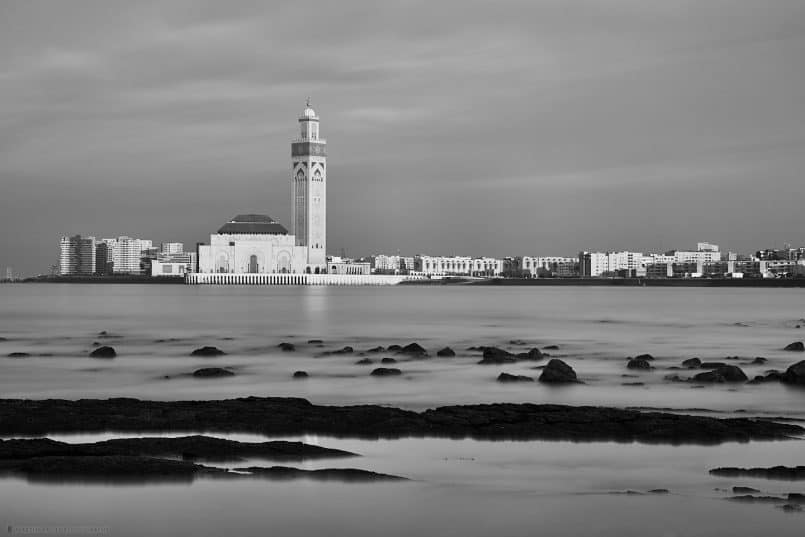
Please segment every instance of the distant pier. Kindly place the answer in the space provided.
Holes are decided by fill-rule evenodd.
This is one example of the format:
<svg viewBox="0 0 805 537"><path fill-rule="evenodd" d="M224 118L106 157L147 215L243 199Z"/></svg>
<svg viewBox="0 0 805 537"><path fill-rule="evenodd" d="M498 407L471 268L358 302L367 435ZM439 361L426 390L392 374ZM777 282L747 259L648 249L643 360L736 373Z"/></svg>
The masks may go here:
<svg viewBox="0 0 805 537"><path fill-rule="evenodd" d="M397 275L355 275L323 274L289 274L277 273L267 274L247 273L243 274L221 273L190 273L185 276L185 283L189 285L302 285L325 286L381 286L396 285L404 281L409 281L425 279L425 276Z"/></svg>

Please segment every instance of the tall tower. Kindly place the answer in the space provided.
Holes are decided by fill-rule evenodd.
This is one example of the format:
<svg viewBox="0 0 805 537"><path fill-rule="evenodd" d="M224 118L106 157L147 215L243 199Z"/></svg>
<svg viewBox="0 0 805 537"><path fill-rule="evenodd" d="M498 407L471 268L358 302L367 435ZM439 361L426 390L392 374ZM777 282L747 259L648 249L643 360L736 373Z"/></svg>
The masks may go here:
<svg viewBox="0 0 805 537"><path fill-rule="evenodd" d="M309 98L304 110L298 121L300 126L300 137L292 142L291 152L292 160L291 193L292 198L291 225L292 233L295 237L296 245L306 247L306 262L311 272L326 269L326 140L319 137L319 118L311 107Z"/></svg>

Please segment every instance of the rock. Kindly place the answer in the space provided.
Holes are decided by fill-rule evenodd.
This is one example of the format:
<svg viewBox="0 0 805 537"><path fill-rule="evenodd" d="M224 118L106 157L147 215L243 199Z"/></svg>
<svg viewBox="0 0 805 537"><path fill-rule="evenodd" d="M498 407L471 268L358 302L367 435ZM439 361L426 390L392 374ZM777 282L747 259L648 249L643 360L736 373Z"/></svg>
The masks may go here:
<svg viewBox="0 0 805 537"><path fill-rule="evenodd" d="M323 340L319 339L310 339L306 342L309 344L314 344L318 345L323 344Z"/></svg>
<svg viewBox="0 0 805 537"><path fill-rule="evenodd" d="M787 503L779 506L777 507L781 509L785 512L799 512L803 511L803 507L800 505Z"/></svg>
<svg viewBox="0 0 805 537"><path fill-rule="evenodd" d="M768 370L765 376L758 375L748 382L752 384L757 384L767 382L781 382L783 374L776 370Z"/></svg>
<svg viewBox="0 0 805 537"><path fill-rule="evenodd" d="M486 365L491 364L497 364L512 363L517 361L517 357L513 354L505 350L494 347L485 347L483 351L483 358L477 363Z"/></svg>
<svg viewBox="0 0 805 537"><path fill-rule="evenodd" d="M540 376L538 381L545 383L574 383L578 382L577 376L573 368L561 360L553 358L547 363Z"/></svg>
<svg viewBox="0 0 805 537"><path fill-rule="evenodd" d="M552 345L548 345L544 347L544 350L559 350L559 346L554 344Z"/></svg>
<svg viewBox="0 0 805 537"><path fill-rule="evenodd" d="M788 494L787 498L789 502L798 503L805 503L805 494L801 493L788 493Z"/></svg>
<svg viewBox="0 0 805 537"><path fill-rule="evenodd" d="M648 360L643 359L635 358L630 360L627 364L627 369L644 370L648 370L653 369L651 365Z"/></svg>
<svg viewBox="0 0 805 537"><path fill-rule="evenodd" d="M354 352L354 348L350 346L346 346L341 349L329 352L332 354L337 355L342 354L350 354Z"/></svg>
<svg viewBox="0 0 805 537"><path fill-rule="evenodd" d="M373 362L371 359L367 358L363 358L354 363L357 365L369 365L373 363Z"/></svg>
<svg viewBox="0 0 805 537"><path fill-rule="evenodd" d="M708 382L712 383L733 382L744 382L748 380L748 378L745 374L738 366L726 365L713 370L694 375L693 380L695 382Z"/></svg>
<svg viewBox="0 0 805 537"><path fill-rule="evenodd" d="M791 351L800 352L805 351L805 345L802 341L798 341L796 342L790 343L790 344L786 346L783 350L787 351Z"/></svg>
<svg viewBox="0 0 805 537"><path fill-rule="evenodd" d="M282 466L262 467L252 467L236 468L237 472L247 472L255 476L273 479L309 479L329 481L362 482L389 481L403 481L407 478L387 474L383 474L361 469L347 468L303 469Z"/></svg>
<svg viewBox="0 0 805 537"><path fill-rule="evenodd" d="M726 498L727 500L731 501L747 503L779 503L785 501L785 499L778 496L767 496L753 495L750 494L746 495L739 495Z"/></svg>
<svg viewBox="0 0 805 537"><path fill-rule="evenodd" d="M533 348L526 353L519 353L515 356L519 360L528 360L535 361L542 360L544 357L543 353L537 348Z"/></svg>
<svg viewBox="0 0 805 537"><path fill-rule="evenodd" d="M300 371L295 371L293 374L293 378L296 379L301 379L308 378L309 374L305 371Z"/></svg>
<svg viewBox="0 0 805 537"><path fill-rule="evenodd" d="M652 355L648 354L640 354L633 359L638 360L654 361L654 358Z"/></svg>
<svg viewBox="0 0 805 537"><path fill-rule="evenodd" d="M784 383L788 384L805 385L805 361L801 361L790 366L782 375L780 380Z"/></svg>
<svg viewBox="0 0 805 537"><path fill-rule="evenodd" d="M215 468L196 464L187 461L138 456L112 455L98 455L96 456L49 456L3 461L0 465L0 475L21 476L35 482L52 482L56 483L75 482L83 483L94 482L104 483L111 482L140 483L153 482L190 481L198 474L211 474L222 475L228 473L226 469Z"/></svg>
<svg viewBox="0 0 805 537"><path fill-rule="evenodd" d="M296 350L294 344L286 342L281 342L277 347L281 349L284 352L292 352Z"/></svg>
<svg viewBox="0 0 805 537"><path fill-rule="evenodd" d="M652 489L647 492L650 494L669 494L669 490L664 488L659 488L657 489Z"/></svg>
<svg viewBox="0 0 805 537"><path fill-rule="evenodd" d="M231 371L223 368L215 367L208 368L202 368L197 370L192 373L194 377L204 378L223 377L233 376L236 374Z"/></svg>
<svg viewBox="0 0 805 537"><path fill-rule="evenodd" d="M101 358L113 358L116 356L116 352L114 348L110 346L102 346L93 350L89 355L90 357Z"/></svg>
<svg viewBox="0 0 805 537"><path fill-rule="evenodd" d="M94 347L102 346L101 345L101 343L97 341L93 341L91 345Z"/></svg>
<svg viewBox="0 0 805 537"><path fill-rule="evenodd" d="M622 386L633 386L631 387L643 386L646 384L642 382L624 382L626 383L621 383Z"/></svg>
<svg viewBox="0 0 805 537"><path fill-rule="evenodd" d="M390 352L398 352L402 350L402 346L394 344L392 345L391 345L386 349Z"/></svg>
<svg viewBox="0 0 805 537"><path fill-rule="evenodd" d="M456 353L449 347L445 347L436 352L437 356L442 357L452 357L456 356Z"/></svg>
<svg viewBox="0 0 805 537"><path fill-rule="evenodd" d="M385 348L381 346L377 346L375 347L370 349L366 352L373 353L379 353L384 352Z"/></svg>
<svg viewBox="0 0 805 537"><path fill-rule="evenodd" d="M427 354L426 350L421 346L417 343L411 343L403 347L399 352L402 354L413 356L426 356Z"/></svg>
<svg viewBox="0 0 805 537"><path fill-rule="evenodd" d="M191 356L201 356L208 357L224 355L227 353L213 346L203 346L192 351Z"/></svg>
<svg viewBox="0 0 805 537"><path fill-rule="evenodd" d="M741 486L733 486L731 491L735 494L746 494L757 493L761 491L759 490L751 487Z"/></svg>
<svg viewBox="0 0 805 537"><path fill-rule="evenodd" d="M374 369L371 373L372 376L397 376L402 374L401 369L391 368L381 368L383 367Z"/></svg>
<svg viewBox="0 0 805 537"><path fill-rule="evenodd" d="M514 375L503 372L497 377L497 381L506 383L511 382L533 382L534 380L533 378L528 376L522 375Z"/></svg>
<svg viewBox="0 0 805 537"><path fill-rule="evenodd" d="M687 380L677 375L679 374L670 374L672 375L667 375L663 377L665 381L676 382L684 382Z"/></svg>
<svg viewBox="0 0 805 537"><path fill-rule="evenodd" d="M705 369L715 369L727 366L727 364L723 362L702 362L700 366L700 368Z"/></svg>
<svg viewBox="0 0 805 537"><path fill-rule="evenodd" d="M788 467L784 466L775 466L766 468L760 467L749 468L729 467L721 467L709 470L709 473L716 476L733 478L738 477L745 477L760 478L780 480L805 480L805 466Z"/></svg>
<svg viewBox="0 0 805 537"><path fill-rule="evenodd" d="M384 364L392 364L397 363L397 360L393 358L389 357L385 357L381 359L381 363Z"/></svg>
<svg viewBox="0 0 805 537"><path fill-rule="evenodd" d="M766 358L762 357L755 357L751 363L751 365L762 365L767 363L768 361Z"/></svg>
<svg viewBox="0 0 805 537"><path fill-rule="evenodd" d="M7 357L16 358L27 357L31 357L30 353L24 352L12 352L7 355Z"/></svg>
<svg viewBox="0 0 805 537"><path fill-rule="evenodd" d="M528 343L525 341L520 339L516 339L514 340L510 340L509 343L511 345L520 346L525 345Z"/></svg>
<svg viewBox="0 0 805 537"><path fill-rule="evenodd" d="M693 358L687 359L682 362L682 366L688 369L693 369L700 368L703 362L697 356Z"/></svg>

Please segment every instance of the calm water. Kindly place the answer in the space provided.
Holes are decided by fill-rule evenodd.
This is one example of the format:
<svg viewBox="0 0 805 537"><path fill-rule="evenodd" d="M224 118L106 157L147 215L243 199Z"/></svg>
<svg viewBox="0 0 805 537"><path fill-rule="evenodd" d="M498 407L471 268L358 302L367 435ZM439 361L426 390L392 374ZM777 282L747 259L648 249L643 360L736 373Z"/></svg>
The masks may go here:
<svg viewBox="0 0 805 537"><path fill-rule="evenodd" d="M662 380L668 368L693 355L712 361L735 355L749 377L771 368L783 369L803 357L779 350L789 342L805 338L805 292L797 289L590 288L328 287L221 287L74 285L0 285L0 351L0 357L16 350L41 355L23 359L0 358L0 391L3 397L101 397L122 395L156 399L222 398L246 395L293 395L321 403L382 403L418 409L451 403L517 401L713 409L805 418L805 392L779 385L694 387ZM0 480L1 522L17 525L108 526L110 534L281 535L534 535L800 535L805 514L787 514L771 506L728 503L716 488L750 484L768 493L805 492L798 483L714 478L706 470L719 465L805 464L801 441L676 447L605 443L455 441L443 439L407 439L377 442L311 437L304 440L364 454L348 463L321 461L306 466L348 465L410 477L410 483L378 484L200 480L190 485L111 486L34 484L12 479ZM538 384L500 385L494 379L501 371L539 376L528 362L504 367L477 365L478 355L463 350L472 345L497 345L514 349L559 344L556 354L573 366L586 384L555 389ZM355 355L319 356L321 352L351 345L359 352L373 346L417 341L433 353L446 344L458 352L458 357L400 362L403 378L369 378L370 366L357 366ZM657 370L626 379L625 357L647 351L657 357ZM195 379L186 375L201 366L230 366L238 375L225 379ZM110 362L86 357L95 340L115 346L120 356ZM191 358L189 352L200 345L216 345L230 354L217 358ZM670 496L628 496L612 492L669 488ZM297 353L282 353L275 347L281 340L297 343ZM312 376L304 381L291 381L290 374L302 368ZM93 440L109 434L58 437L70 441ZM757 355L770 359L765 366L744 365ZM325 340L323 348L305 343L312 338ZM100 330L120 337L100 341ZM509 345L514 338L528 342L526 346ZM644 382L644 386L623 386L623 382Z"/></svg>

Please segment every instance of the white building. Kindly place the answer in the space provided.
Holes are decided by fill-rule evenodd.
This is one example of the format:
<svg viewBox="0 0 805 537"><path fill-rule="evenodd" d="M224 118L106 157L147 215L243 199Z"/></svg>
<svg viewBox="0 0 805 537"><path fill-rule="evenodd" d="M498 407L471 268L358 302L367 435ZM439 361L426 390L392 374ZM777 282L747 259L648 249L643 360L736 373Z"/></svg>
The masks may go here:
<svg viewBox="0 0 805 537"><path fill-rule="evenodd" d="M422 255L414 259L414 263L417 271L426 275L443 276L497 276L503 273L503 260L499 259L484 257L480 258L475 258L459 256L452 256L446 257Z"/></svg>
<svg viewBox="0 0 805 537"><path fill-rule="evenodd" d="M378 254L373 257L374 270L379 273L399 273L403 271L409 271L414 270L414 258L395 255L390 256L388 255Z"/></svg>
<svg viewBox="0 0 805 537"><path fill-rule="evenodd" d="M541 271L544 273L551 273L568 272L560 269L570 266L571 267L578 263L578 258L555 256L538 257L525 256L520 259L519 268L522 273L531 277L538 277Z"/></svg>
<svg viewBox="0 0 805 537"><path fill-rule="evenodd" d="M291 143L292 172L291 177L291 211L292 233L288 233L285 227L266 215L254 214L238 215L219 229L217 233L210 236L210 244L198 246L198 272L203 273L263 274L305 273L318 274L327 272L326 247L326 140L319 138L319 118L308 103L299 119L300 137Z"/></svg>
<svg viewBox="0 0 805 537"><path fill-rule="evenodd" d="M153 245L151 240L141 239L124 236L111 239L101 239L107 245L107 258L112 264L112 272L118 274L143 274L143 268L141 261L144 251L151 249Z"/></svg>
<svg viewBox="0 0 805 537"><path fill-rule="evenodd" d="M73 236L63 236L60 240L60 250L59 267L61 275L91 275L95 273L96 269L96 244L95 237L83 237L79 235Z"/></svg>
<svg viewBox="0 0 805 537"><path fill-rule="evenodd" d="M184 251L184 247L183 243L179 242L168 242L166 243L162 243L161 246L160 253L168 255L178 254L182 254Z"/></svg>

